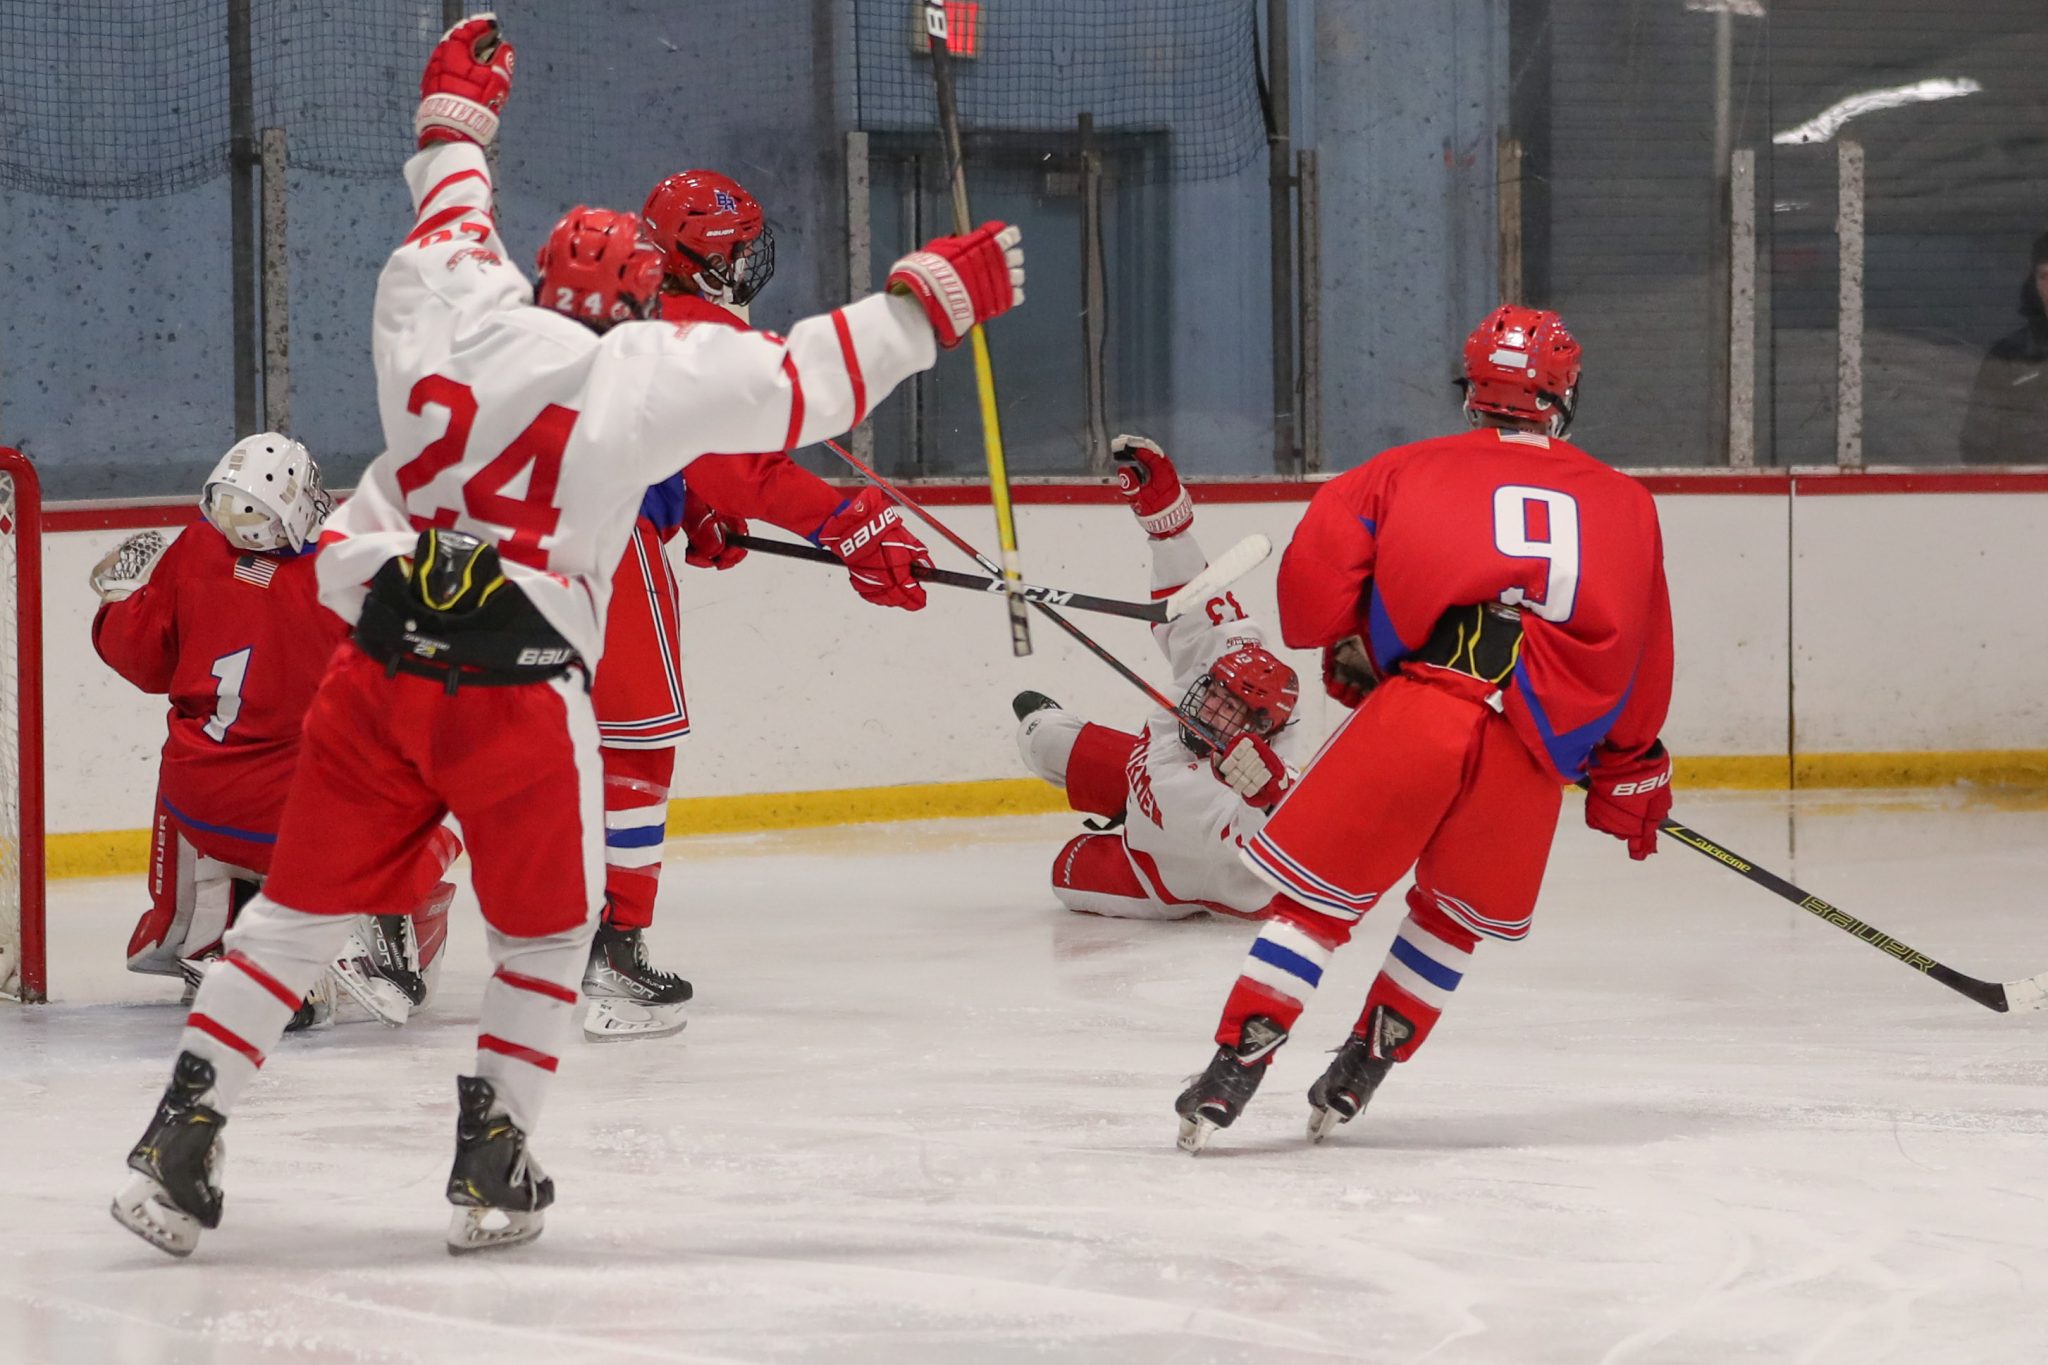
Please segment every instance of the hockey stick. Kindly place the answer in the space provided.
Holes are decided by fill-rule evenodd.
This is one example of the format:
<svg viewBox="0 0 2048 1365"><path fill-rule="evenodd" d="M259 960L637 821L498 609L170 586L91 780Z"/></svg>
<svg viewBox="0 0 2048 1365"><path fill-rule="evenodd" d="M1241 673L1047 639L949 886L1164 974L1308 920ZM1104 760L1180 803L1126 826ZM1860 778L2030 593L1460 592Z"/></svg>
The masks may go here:
<svg viewBox="0 0 2048 1365"><path fill-rule="evenodd" d="M1668 817L1659 824L1660 831L1824 921L1977 1003L1996 1012L2023 1012L2048 1008L2048 972L2021 980L2002 983L1983 981L1957 971L1843 911Z"/></svg>
<svg viewBox="0 0 2048 1365"><path fill-rule="evenodd" d="M990 489L1002 558L1001 576L1007 600L1014 656L1025 657L1032 651L1015 524L995 393L992 363L983 327L976 323L970 335ZM948 18L944 0L926 0L924 18L933 69L955 233L965 236L972 228L967 195L950 50Z"/></svg>
<svg viewBox="0 0 2048 1365"><path fill-rule="evenodd" d="M828 440L823 443L905 510L915 515L945 539L992 573L995 568L986 557L870 466L835 441ZM1044 602L1032 600L1029 604L1169 713L1179 715L1178 706L1080 629ZM1225 747L1214 732L1191 718L1182 717L1182 722L1219 751Z"/></svg>
<svg viewBox="0 0 2048 1365"><path fill-rule="evenodd" d="M1163 616L1144 619L1171 621L1246 574L1272 554L1271 539L1262 533L1253 533L1214 558L1200 573L1165 599ZM1000 575L999 567L865 462L832 439L822 443L905 510L910 512L958 549L976 561L989 575ZM1026 594L1051 590L1026 588ZM1076 600L1061 605L1080 605Z"/></svg>
<svg viewBox="0 0 2048 1365"><path fill-rule="evenodd" d="M1256 534L1228 550L1188 584L1163 600L1144 603L1106 598L1074 591L1022 583L1020 587L1027 600L1160 624L1177 618L1191 602L1208 598L1270 554L1270 540ZM755 552L841 567L845 562L829 551L809 545L748 535L733 536L732 543ZM981 592L1005 592L1003 580L913 564L912 574L921 581Z"/></svg>

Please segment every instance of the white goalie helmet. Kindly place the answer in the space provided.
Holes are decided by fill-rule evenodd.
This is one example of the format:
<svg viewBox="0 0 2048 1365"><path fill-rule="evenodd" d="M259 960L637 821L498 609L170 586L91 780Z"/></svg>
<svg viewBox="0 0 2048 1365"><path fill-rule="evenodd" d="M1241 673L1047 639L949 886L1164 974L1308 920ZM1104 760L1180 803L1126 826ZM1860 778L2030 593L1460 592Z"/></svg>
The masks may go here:
<svg viewBox="0 0 2048 1365"><path fill-rule="evenodd" d="M333 497L325 491L317 465L304 445L279 433L265 432L238 441L223 457L203 487L200 505L207 518L233 546L253 552L300 551L317 536L319 528L333 507Z"/></svg>

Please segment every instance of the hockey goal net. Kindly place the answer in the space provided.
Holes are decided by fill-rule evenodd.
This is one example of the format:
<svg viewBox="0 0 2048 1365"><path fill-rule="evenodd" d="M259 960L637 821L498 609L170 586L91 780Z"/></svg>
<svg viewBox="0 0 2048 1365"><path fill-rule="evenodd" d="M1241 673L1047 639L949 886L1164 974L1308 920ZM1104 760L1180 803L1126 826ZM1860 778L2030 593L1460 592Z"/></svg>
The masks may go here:
<svg viewBox="0 0 2048 1365"><path fill-rule="evenodd" d="M45 999L42 650L41 645L41 500L37 476L31 463L16 450L0 448L0 994L31 1003Z"/></svg>

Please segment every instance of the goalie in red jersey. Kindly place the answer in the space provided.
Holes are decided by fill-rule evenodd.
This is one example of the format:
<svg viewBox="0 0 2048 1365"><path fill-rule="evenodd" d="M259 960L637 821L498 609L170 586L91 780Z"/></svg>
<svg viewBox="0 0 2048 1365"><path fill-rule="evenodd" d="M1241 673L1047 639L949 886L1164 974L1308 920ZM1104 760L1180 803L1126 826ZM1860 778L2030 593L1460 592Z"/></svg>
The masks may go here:
<svg viewBox="0 0 2048 1365"><path fill-rule="evenodd" d="M1278 581L1281 630L1288 646L1323 649L1330 693L1354 708L1241 855L1279 897L1225 1004L1213 1060L1177 1099L1181 1147L1194 1152L1239 1115L1315 989L1331 956L1388 888L1414 868L1406 914L1350 1036L1309 1092L1311 1138L1320 1139L1362 1110L1390 1070L1420 1048L1471 966L1482 937L1512 943L1528 935L1565 784L1587 783L1587 824L1625 841L1633 858L1649 857L1670 804L1670 760L1659 738L1672 688L1672 633L1656 508L1644 486L1562 440L1577 396L1581 351L1555 313L1508 306L1489 316L1464 343L1465 408L1473 431L1390 449L1318 489L1282 560Z"/></svg>
<svg viewBox="0 0 2048 1365"><path fill-rule="evenodd" d="M220 955L220 938L269 872L281 808L298 760L300 731L317 685L347 627L316 600L314 542L333 504L308 449L286 436L263 432L235 444L207 479L200 502L205 517L168 540L157 530L133 535L94 568L91 583L103 600L92 625L95 648L107 664L144 692L168 695L170 707L151 834L150 899L127 946L130 971L197 979L205 963ZM297 1015L300 1027L333 1021L335 1006L350 997L383 1022L398 1023L426 998L454 888L438 879L461 845L444 829L430 851L432 884L416 917L368 917L327 976L315 985Z"/></svg>
<svg viewBox="0 0 2048 1365"><path fill-rule="evenodd" d="M679 532L686 536L686 564L723 570L740 563L747 551L732 542L757 517L840 554L860 595L875 604L919 610L926 592L911 574L914 563L931 564L928 552L879 491L869 487L851 498L793 462L785 452L713 454L694 459L681 473L648 490L631 541L615 575L603 657L592 694L602 740L606 831L605 909L583 985L591 1003L583 1029L594 1040L664 1037L683 1029L692 985L650 963L642 932L652 923L677 745L691 731L680 668L680 588L663 546ZM688 170L665 178L651 191L641 215L645 231L665 255L660 317L679 326L748 327L750 304L773 274L773 235L757 200L732 179L712 170Z"/></svg>

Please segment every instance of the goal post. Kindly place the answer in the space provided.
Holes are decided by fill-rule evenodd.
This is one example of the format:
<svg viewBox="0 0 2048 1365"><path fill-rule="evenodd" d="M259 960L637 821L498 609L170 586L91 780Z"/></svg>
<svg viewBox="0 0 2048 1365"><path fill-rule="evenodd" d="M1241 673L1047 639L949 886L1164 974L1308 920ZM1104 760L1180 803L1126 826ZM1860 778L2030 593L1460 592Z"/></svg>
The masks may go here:
<svg viewBox="0 0 2048 1365"><path fill-rule="evenodd" d="M46 1000L44 781L42 666L42 512L39 482L33 464L17 450L0 447L0 993L30 1003Z"/></svg>

